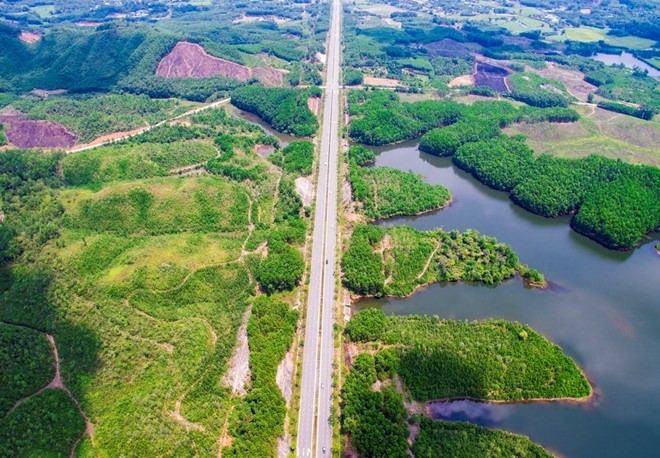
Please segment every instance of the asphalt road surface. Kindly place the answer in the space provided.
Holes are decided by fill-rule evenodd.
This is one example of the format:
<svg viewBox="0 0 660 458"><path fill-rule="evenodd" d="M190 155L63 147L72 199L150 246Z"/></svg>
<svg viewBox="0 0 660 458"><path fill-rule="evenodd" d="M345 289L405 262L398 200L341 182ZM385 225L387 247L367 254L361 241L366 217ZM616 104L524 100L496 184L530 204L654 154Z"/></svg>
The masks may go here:
<svg viewBox="0 0 660 458"><path fill-rule="evenodd" d="M301 394L298 431L297 457L331 456L332 430L329 422L332 399L332 381L334 341L333 337L334 314L336 231L337 209L339 130L340 57L341 35L341 0L332 0L332 16L327 46L325 99L322 124L320 158L320 172L318 177L315 209L310 284L307 305L301 388Z"/></svg>

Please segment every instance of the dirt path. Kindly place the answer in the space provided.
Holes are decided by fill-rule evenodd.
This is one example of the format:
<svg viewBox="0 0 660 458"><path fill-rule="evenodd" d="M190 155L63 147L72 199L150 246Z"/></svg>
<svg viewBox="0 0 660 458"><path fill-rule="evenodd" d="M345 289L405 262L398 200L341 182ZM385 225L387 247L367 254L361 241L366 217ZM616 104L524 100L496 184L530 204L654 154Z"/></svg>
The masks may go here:
<svg viewBox="0 0 660 458"><path fill-rule="evenodd" d="M228 430L229 420L234 407L232 406L229 410L223 428L222 432L218 440L218 449L217 458L222 458L222 450L231 446L233 439L229 434Z"/></svg>
<svg viewBox="0 0 660 458"><path fill-rule="evenodd" d="M190 110L184 113L171 118L166 119L155 124L146 126L136 129L130 131L118 132L102 136L86 144L77 145L65 152L68 154L75 153L93 149L117 142L142 134L167 123L181 119L188 116L193 115L212 108L228 103L231 99L227 98L222 100L210 103Z"/></svg>
<svg viewBox="0 0 660 458"><path fill-rule="evenodd" d="M440 248L442 242L438 241L436 247L431 254L427 260L423 269L417 277L418 280L422 278L426 273L435 255Z"/></svg>
<svg viewBox="0 0 660 458"><path fill-rule="evenodd" d="M184 393L179 397L175 403L175 407L173 411L170 411L170 415L177 423L181 425L185 428L187 432L194 431L206 431L203 425L198 424L191 422L184 417L180 412L181 404L187 393Z"/></svg>
<svg viewBox="0 0 660 458"><path fill-rule="evenodd" d="M94 429L94 425L83 410L79 402L73 395L66 385L61 375L59 352L54 338L51 334L45 333L35 329L24 326L12 324L14 326L22 327L34 330L43 334L47 339L51 347L53 354L55 366L55 374L50 383L30 395L18 400L5 416L6 418L21 405L30 399L50 389L56 389L64 391L74 404L85 423L85 430L81 436L76 441L73 445L70 453L70 457L74 457L76 448L84 436L88 434L93 444Z"/></svg>

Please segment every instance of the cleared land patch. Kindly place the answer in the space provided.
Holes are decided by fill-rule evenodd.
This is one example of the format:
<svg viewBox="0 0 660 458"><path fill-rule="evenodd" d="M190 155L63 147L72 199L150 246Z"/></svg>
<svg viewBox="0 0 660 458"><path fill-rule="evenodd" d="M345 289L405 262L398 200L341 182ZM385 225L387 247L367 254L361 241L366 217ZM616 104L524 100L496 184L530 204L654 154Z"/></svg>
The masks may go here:
<svg viewBox="0 0 660 458"><path fill-rule="evenodd" d="M545 153L565 157L577 158L597 154L614 159L621 159L627 162L660 166L660 151L657 147L660 143L660 124L642 120L596 108L583 106L575 108L584 115L578 123L551 123L545 122L534 124L521 123L508 126L503 132L510 134L522 134L527 136L526 143L538 153Z"/></svg>
<svg viewBox="0 0 660 458"><path fill-rule="evenodd" d="M76 143L77 137L75 134L60 124L50 121L27 119L25 115L21 113L13 113L0 116L0 123L5 123L8 127L5 132L8 140L13 145L20 148L67 148L72 146Z"/></svg>
<svg viewBox="0 0 660 458"><path fill-rule="evenodd" d="M246 81L251 78L257 78L265 84L271 86L282 86L284 71L265 67L248 67L223 59L208 54L200 45L187 42L179 42L170 53L161 60L157 67L156 74L167 78L205 78L215 76L224 76Z"/></svg>

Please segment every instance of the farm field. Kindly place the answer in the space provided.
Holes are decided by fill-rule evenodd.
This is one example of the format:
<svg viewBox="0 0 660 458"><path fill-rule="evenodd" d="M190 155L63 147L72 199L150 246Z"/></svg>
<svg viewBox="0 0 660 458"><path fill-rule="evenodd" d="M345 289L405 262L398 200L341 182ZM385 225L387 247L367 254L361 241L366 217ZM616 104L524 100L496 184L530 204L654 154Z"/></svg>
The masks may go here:
<svg viewBox="0 0 660 458"><path fill-rule="evenodd" d="M596 42L602 40L606 43L613 46L620 46L635 49L645 49L650 47L654 44L653 40L632 36L625 36L619 37L606 34L609 30L586 26L576 28L567 27L562 35L554 35L547 38L550 40L556 41L571 40L585 42Z"/></svg>

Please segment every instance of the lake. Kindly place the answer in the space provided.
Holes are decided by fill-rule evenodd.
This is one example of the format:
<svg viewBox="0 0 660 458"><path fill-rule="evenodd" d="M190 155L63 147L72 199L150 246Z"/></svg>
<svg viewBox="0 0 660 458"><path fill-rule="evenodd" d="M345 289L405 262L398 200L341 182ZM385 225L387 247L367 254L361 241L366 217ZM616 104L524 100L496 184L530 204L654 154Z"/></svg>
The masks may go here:
<svg viewBox="0 0 660 458"><path fill-rule="evenodd" d="M418 152L416 140L393 146L377 148L377 165L385 165L422 174L429 183L446 185L455 200L447 209L415 217L400 217L378 222L382 226L406 224L421 230L438 228L463 230L473 228L511 245L524 263L540 270L554 286L546 290L528 289L518 277L497 287L460 283L432 285L405 299L386 298L359 301L357 308L379 306L388 314L430 314L452 319L479 320L489 318L513 320L529 324L559 345L584 369L600 393L598 405L586 407L556 403L501 405L462 403L433 407L435 418L464 419L526 435L554 452L566 457L656 457L660 448L660 264L660 258L654 248L657 233L636 250L628 252L610 251L570 229L568 217L548 219L532 214L513 204L507 194L489 189L453 165L450 158L439 158Z"/></svg>
<svg viewBox="0 0 660 458"><path fill-rule="evenodd" d="M636 66L642 69L648 70L648 75L654 77L660 77L660 71L649 65L636 57L630 53L624 52L621 54L611 54L597 53L591 57L593 59L605 63L606 65L623 64L628 68L632 69Z"/></svg>

